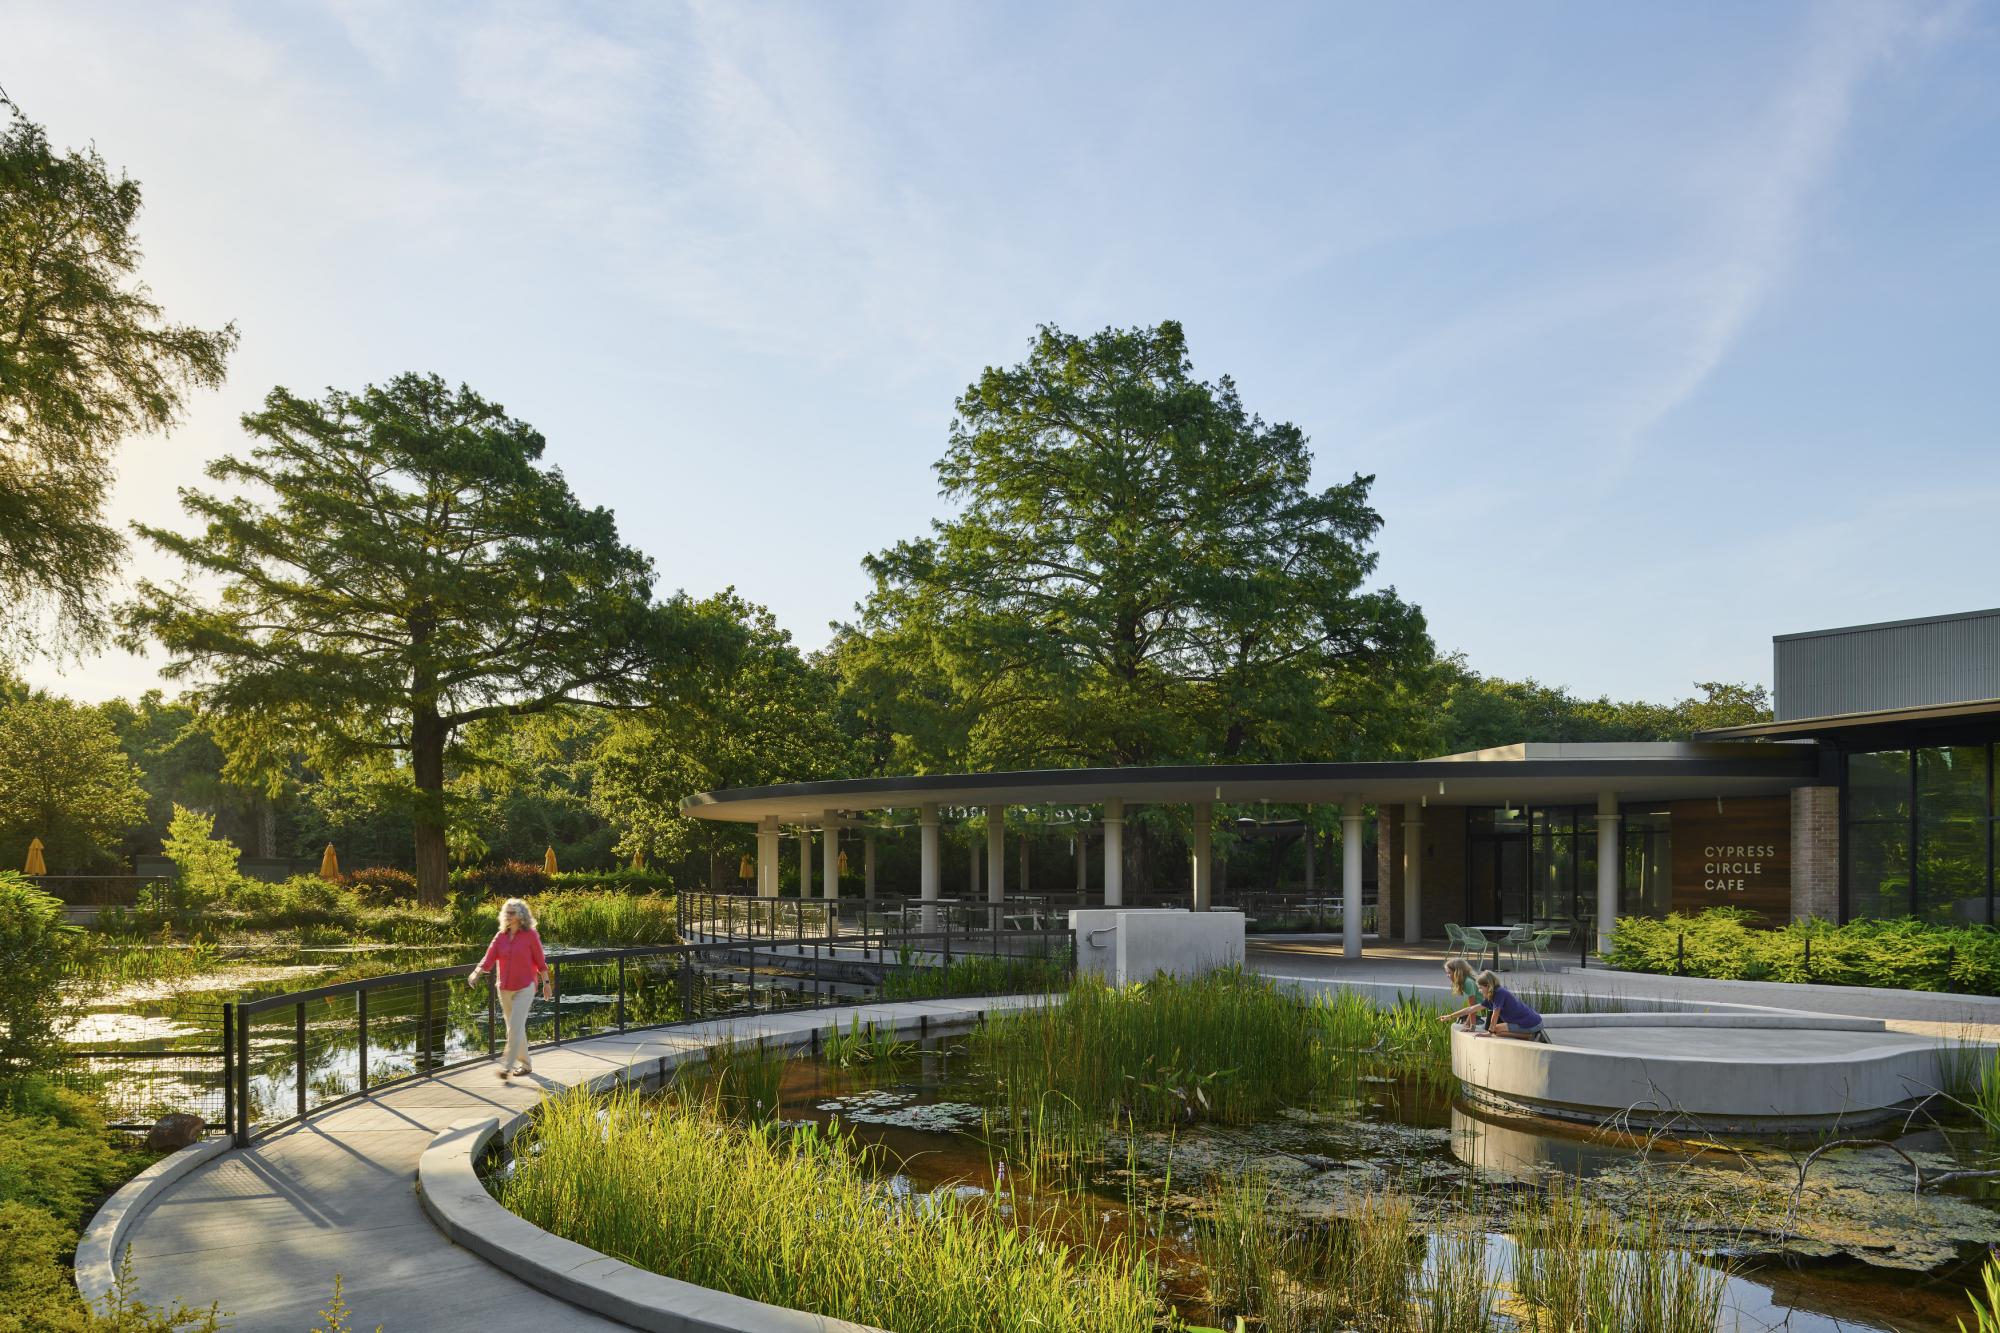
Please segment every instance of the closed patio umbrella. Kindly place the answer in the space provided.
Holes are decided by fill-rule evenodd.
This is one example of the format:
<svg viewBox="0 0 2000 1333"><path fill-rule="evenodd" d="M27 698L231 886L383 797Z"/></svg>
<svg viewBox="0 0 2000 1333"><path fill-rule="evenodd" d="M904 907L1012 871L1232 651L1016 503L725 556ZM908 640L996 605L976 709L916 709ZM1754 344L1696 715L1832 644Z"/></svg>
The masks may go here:
<svg viewBox="0 0 2000 1333"><path fill-rule="evenodd" d="M330 841L324 849L318 873L323 880L331 881L337 878L340 872L337 856L334 845Z"/></svg>
<svg viewBox="0 0 2000 1333"><path fill-rule="evenodd" d="M646 864L645 856L643 850L635 851L632 861L631 868L635 871L644 871Z"/></svg>
<svg viewBox="0 0 2000 1333"><path fill-rule="evenodd" d="M747 881L753 878L755 869L751 859L746 855L741 858L739 865L739 879Z"/></svg>
<svg viewBox="0 0 2000 1333"><path fill-rule="evenodd" d="M32 839L27 850L24 873L30 875L47 875L47 870L44 857L43 842L38 837Z"/></svg>
<svg viewBox="0 0 2000 1333"><path fill-rule="evenodd" d="M558 872L558 867L556 855L551 844L545 851L544 870L552 876Z"/></svg>

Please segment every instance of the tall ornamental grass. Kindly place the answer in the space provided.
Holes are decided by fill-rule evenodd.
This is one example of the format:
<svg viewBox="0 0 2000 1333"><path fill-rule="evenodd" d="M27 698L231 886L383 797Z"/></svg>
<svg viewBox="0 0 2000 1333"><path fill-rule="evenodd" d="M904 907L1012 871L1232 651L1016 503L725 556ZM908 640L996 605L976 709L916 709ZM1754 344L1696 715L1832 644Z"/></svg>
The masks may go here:
<svg viewBox="0 0 2000 1333"><path fill-rule="evenodd" d="M698 1107L654 1104L628 1089L597 1098L573 1089L543 1104L534 1132L538 1152L524 1155L498 1192L503 1205L547 1230L652 1271L761 1301L907 1333L1127 1333L1152 1328L1161 1314L1154 1267L1120 1235L1077 1236L1042 1219L1032 1181L989 1198L963 1198L950 1189L914 1198L896 1196L872 1176L867 1154L837 1130L725 1123Z"/></svg>
<svg viewBox="0 0 2000 1333"><path fill-rule="evenodd" d="M1143 984L1115 989L1094 978L1080 976L1060 1002L992 1015L969 1039L973 1053L994 1076L1006 1119L1015 1123L1046 1121L1053 1105L1085 1121L1159 1129L1183 1122L1250 1123L1288 1107L1352 1093L1361 1072L1449 1077L1449 1034L1433 1007L1407 1000L1388 1008L1346 991L1304 1002L1266 979L1233 968L1188 981L1164 976Z"/></svg>

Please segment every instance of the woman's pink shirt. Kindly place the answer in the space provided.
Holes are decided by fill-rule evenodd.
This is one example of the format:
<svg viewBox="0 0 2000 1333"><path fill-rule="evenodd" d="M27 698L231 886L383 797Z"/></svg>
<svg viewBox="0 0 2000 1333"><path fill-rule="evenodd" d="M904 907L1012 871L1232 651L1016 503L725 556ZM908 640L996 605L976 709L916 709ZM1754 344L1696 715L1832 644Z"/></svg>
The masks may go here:
<svg viewBox="0 0 2000 1333"><path fill-rule="evenodd" d="M497 989L511 991L531 987L546 969L545 957L539 935L532 929L523 929L511 933L503 929L495 934L480 964L481 970L495 970Z"/></svg>

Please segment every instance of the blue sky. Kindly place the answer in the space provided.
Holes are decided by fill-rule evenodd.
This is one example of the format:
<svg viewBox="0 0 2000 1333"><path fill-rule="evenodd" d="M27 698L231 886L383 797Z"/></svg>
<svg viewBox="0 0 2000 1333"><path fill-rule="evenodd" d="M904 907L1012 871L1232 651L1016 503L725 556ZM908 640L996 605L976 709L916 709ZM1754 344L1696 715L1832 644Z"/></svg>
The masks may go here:
<svg viewBox="0 0 2000 1333"><path fill-rule="evenodd" d="M2000 604L1993 576L2000 500L2000 6L1972 3L1393 6L951 5L105 4L0 2L0 83L63 144L91 140L145 185L146 277L177 319L241 326L231 378L174 436L127 447L117 514L165 523L206 459L243 446L235 421L273 385L354 387L413 368L464 380L539 427L571 483L657 561L663 585L704 593L731 583L813 647L866 591L858 561L942 513L932 474L957 395L984 365L1018 361L1037 322L1078 330L1181 319L1200 374L1233 374L1252 409L1308 431L1322 484L1375 473L1382 579L1425 608L1438 643L1485 671L1622 697L1679 697L1699 678L1768 680L1771 633ZM87 699L145 688L158 664L114 654L30 677Z"/></svg>

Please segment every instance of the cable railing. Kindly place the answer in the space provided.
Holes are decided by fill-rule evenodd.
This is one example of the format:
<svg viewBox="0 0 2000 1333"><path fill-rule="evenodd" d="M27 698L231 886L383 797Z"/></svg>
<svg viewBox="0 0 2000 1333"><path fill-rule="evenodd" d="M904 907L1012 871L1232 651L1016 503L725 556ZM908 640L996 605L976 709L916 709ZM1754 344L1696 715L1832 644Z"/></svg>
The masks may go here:
<svg viewBox="0 0 2000 1333"><path fill-rule="evenodd" d="M1066 970L1073 965L1067 929L893 931L877 930L549 952L553 997L534 999L528 1026L530 1048L554 1046L610 1033L891 998L900 986L911 997L942 993L936 971L975 957L994 960L985 977L1022 962ZM467 985L468 966L460 965L355 980L224 1005L222 1050L224 1123L238 1147L326 1108L393 1084L495 1056L506 1032L491 974L478 985Z"/></svg>

